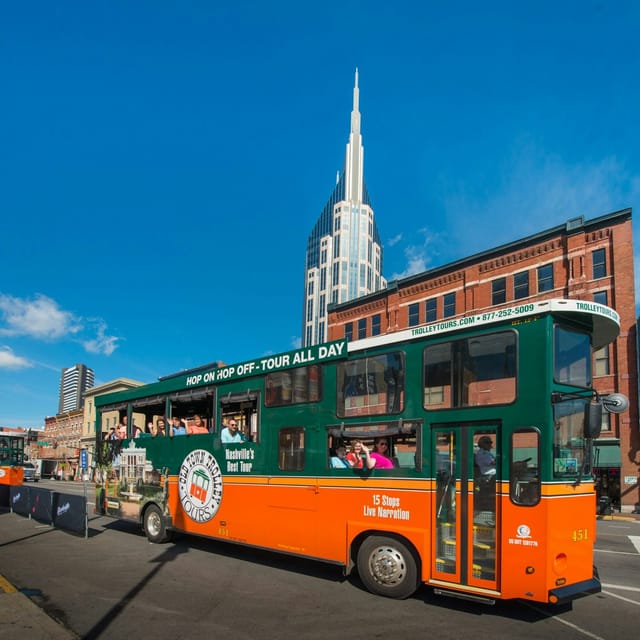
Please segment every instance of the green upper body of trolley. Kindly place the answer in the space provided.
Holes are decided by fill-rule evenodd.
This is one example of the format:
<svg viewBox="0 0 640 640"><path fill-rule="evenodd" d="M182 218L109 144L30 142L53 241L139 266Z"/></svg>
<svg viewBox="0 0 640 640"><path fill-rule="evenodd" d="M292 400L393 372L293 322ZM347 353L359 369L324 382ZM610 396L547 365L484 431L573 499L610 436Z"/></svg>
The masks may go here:
<svg viewBox="0 0 640 640"><path fill-rule="evenodd" d="M250 473L269 475L285 474L320 475L350 472L328 468L328 440L387 434L412 439L416 442L415 466L375 472L406 477L433 477L429 430L441 423L500 423L501 433L498 449L508 453L513 433L529 431L537 435L536 460L528 460L522 452L523 466L535 467L541 481L577 479L590 473L590 442L598 433L599 398L592 388L591 371L592 352L610 343L619 333L619 314L606 306L575 300L552 300L481 312L353 342L337 341L227 366L197 369L137 388L96 397L98 439L106 431L100 416L107 411L168 417L180 407L199 413L206 412L213 434L135 439L173 474L191 448L206 448L232 461L229 451L242 450ZM221 420L227 408L255 406L256 433L254 441L223 448L220 441ZM376 366L385 389L383 405L371 413L354 413L349 410L350 386L366 384ZM274 404L267 399L269 387L280 374L306 371L306 401ZM505 373L494 386L501 389L494 402L479 404L470 396L469 378L484 364L490 371L485 377L504 367ZM305 453L298 461L283 456L283 438ZM501 455L503 477L507 477L514 459ZM311 387L310 372L316 372L317 395ZM227 472L241 472L242 467L230 465ZM433 401L439 392L445 402Z"/></svg>
<svg viewBox="0 0 640 640"><path fill-rule="evenodd" d="M24 451L25 437L22 435L11 435L5 432L0 432L0 466L20 466L24 464Z"/></svg>

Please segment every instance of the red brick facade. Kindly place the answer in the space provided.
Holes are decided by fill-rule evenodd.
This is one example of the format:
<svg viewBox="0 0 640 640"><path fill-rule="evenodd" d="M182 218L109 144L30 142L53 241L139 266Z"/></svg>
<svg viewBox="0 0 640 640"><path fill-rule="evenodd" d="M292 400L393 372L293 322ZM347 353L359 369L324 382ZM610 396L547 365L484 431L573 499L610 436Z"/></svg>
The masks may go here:
<svg viewBox="0 0 640 640"><path fill-rule="evenodd" d="M512 305L516 303L561 297L601 302L615 308L621 319L621 334L608 351L608 364L605 358L594 364L594 387L602 393L621 392L629 398L631 408L621 415L610 415L610 429L603 431L601 439L619 439L622 463L617 472L618 489L616 485L616 469L607 471L608 495L626 507L640 503L638 476L640 469L640 436L638 428L638 393L634 271L631 208L587 221L577 218L557 227L452 263L397 281L390 282L385 290L329 308L328 340L340 339L351 332L353 339L394 332L408 327Z"/></svg>

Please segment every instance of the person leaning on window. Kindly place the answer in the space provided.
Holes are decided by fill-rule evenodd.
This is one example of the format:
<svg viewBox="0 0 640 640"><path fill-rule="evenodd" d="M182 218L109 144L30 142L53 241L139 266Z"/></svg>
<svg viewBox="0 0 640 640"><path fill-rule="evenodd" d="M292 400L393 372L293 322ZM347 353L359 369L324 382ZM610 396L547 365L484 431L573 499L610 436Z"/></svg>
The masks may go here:
<svg viewBox="0 0 640 640"><path fill-rule="evenodd" d="M236 419L231 419L226 426L222 429L221 434L221 442L224 444L245 442L245 437L240 431L238 427Z"/></svg>

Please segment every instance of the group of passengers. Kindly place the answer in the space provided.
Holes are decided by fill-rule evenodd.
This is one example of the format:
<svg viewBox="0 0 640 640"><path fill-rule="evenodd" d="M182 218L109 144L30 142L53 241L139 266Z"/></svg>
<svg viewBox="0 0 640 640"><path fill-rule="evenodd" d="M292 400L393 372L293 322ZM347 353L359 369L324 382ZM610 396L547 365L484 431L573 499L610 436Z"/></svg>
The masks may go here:
<svg viewBox="0 0 640 640"><path fill-rule="evenodd" d="M335 455L332 455L330 460L332 468L377 469L390 469L396 466L392 457L391 452L390 441L388 437L380 437L375 438L372 451L360 440L355 440L351 442L348 452L345 443L339 443L335 448Z"/></svg>
<svg viewBox="0 0 640 640"><path fill-rule="evenodd" d="M144 429L133 423L131 438L164 436L168 433L171 437L184 435L199 434L204 434L212 432L206 425L205 420L197 414L187 421L176 416L171 416L167 430L167 423L163 417L159 417L155 423L150 420ZM231 419L222 425L221 437L222 443L232 443L245 442L247 439L240 429L236 419ZM128 418L125 414L117 426L111 428L106 436L106 440L122 440L128 438Z"/></svg>

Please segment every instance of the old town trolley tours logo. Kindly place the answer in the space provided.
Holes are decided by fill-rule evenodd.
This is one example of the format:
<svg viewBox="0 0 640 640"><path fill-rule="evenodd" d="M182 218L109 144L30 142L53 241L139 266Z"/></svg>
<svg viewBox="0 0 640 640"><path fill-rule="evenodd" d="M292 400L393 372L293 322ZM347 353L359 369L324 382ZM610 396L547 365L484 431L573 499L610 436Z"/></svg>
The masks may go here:
<svg viewBox="0 0 640 640"><path fill-rule="evenodd" d="M222 499L222 475L221 470L216 460L211 453L202 449L198 449L189 453L184 459L180 468L178 482L180 499L185 513L193 520L199 523L204 523L212 519L218 510Z"/></svg>

